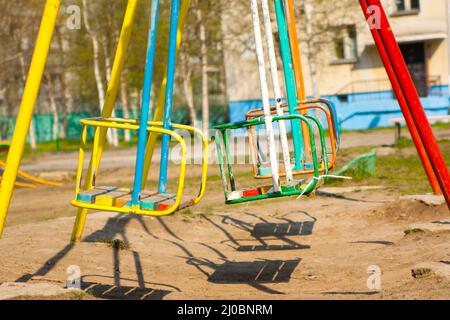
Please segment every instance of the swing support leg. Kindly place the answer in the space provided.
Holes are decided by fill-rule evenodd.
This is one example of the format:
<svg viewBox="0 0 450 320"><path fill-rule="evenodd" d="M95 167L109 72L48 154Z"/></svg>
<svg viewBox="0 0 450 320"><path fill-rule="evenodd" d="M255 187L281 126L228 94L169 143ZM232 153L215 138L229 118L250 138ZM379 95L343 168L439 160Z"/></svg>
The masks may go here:
<svg viewBox="0 0 450 320"><path fill-rule="evenodd" d="M4 173L1 180L0 193L0 239L2 235L7 214L11 200L18 172L26 141L31 122L34 109L45 67L54 31L61 2L60 0L47 0L44 11L29 72L26 83L22 100L16 122L16 124L7 159Z"/></svg>
<svg viewBox="0 0 450 320"><path fill-rule="evenodd" d="M450 175L446 164L432 130L408 70L382 5L379 0L359 0L366 18L370 17L369 7L376 7L380 10L381 26L378 30L371 26L371 30L379 52L384 64L399 102L415 143L431 185L435 192L443 191L442 192L450 209Z"/></svg>
<svg viewBox="0 0 450 320"><path fill-rule="evenodd" d="M120 80L127 54L128 48L130 43L132 31L137 10L138 0L129 0L127 6L121 33L111 74L111 78L108 87L103 108L102 117L106 118L111 116L118 93ZM95 132L95 141L97 141L94 146L85 184L85 190L91 187L98 171L101 157L103 152L103 148L106 141L107 129L103 128L97 128ZM79 242L81 239L88 211L89 210L79 207L71 239L71 243Z"/></svg>

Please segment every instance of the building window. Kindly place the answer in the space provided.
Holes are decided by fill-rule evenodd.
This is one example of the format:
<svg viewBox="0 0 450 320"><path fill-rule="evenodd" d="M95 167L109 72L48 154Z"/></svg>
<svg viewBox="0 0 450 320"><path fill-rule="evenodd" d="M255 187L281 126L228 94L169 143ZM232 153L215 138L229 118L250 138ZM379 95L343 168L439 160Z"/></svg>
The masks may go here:
<svg viewBox="0 0 450 320"><path fill-rule="evenodd" d="M355 25L350 25L338 28L334 43L334 59L333 63L352 63L356 62L357 58L357 34Z"/></svg>
<svg viewBox="0 0 450 320"><path fill-rule="evenodd" d="M420 10L420 0L410 0L411 5L410 6L411 9L414 10Z"/></svg>
<svg viewBox="0 0 450 320"><path fill-rule="evenodd" d="M395 12L393 13L394 17L396 15L402 15L415 14L419 13L420 9L420 0L395 0Z"/></svg>
<svg viewBox="0 0 450 320"><path fill-rule="evenodd" d="M399 11L405 11L406 9L405 0L397 0L395 1L396 3L396 10Z"/></svg>

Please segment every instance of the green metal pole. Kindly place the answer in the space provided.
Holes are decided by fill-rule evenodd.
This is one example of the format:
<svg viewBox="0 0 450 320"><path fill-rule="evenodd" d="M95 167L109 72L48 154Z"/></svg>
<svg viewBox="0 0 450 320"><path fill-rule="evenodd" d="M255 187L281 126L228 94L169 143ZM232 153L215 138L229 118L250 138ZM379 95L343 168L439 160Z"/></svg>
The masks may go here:
<svg viewBox="0 0 450 320"><path fill-rule="evenodd" d="M297 110L298 103L295 78L289 38L285 13L282 0L274 0L280 40L281 53L282 57L287 94L288 105L290 114L299 114ZM303 170L303 160L305 160L305 154L303 136L302 138L301 122L297 119L292 119L291 124L292 134L294 143L295 163L294 171Z"/></svg>

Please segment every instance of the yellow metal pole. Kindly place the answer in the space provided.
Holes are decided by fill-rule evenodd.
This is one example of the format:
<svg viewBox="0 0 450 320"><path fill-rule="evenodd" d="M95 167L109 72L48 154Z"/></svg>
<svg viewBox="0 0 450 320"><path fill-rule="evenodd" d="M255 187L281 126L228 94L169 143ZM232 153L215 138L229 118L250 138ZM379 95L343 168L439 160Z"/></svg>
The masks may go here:
<svg viewBox="0 0 450 320"><path fill-rule="evenodd" d="M102 113L102 117L110 117L112 114L119 90L120 79L126 59L131 37L139 0L129 0L127 6L121 32L111 73L110 82L109 82ZM99 167L104 145L106 141L107 129L105 128L100 128L96 130L95 137L95 143L85 183L85 187L91 186L93 182L93 177L95 177ZM88 210L80 208L77 213L77 217L75 223L72 235L71 242L75 242L80 241L84 227Z"/></svg>
<svg viewBox="0 0 450 320"><path fill-rule="evenodd" d="M2 236L5 222L14 189L15 184L29 129L33 113L48 55L61 2L60 0L47 0L46 2L33 56L23 95L9 152L7 158L5 169L1 182L0 189L0 237Z"/></svg>
<svg viewBox="0 0 450 320"><path fill-rule="evenodd" d="M146 148L147 156L144 165L143 177L142 188L145 189L148 175L152 161L153 155L157 140L158 134L151 132L148 138ZM190 0L183 0L181 5L180 12L178 29L177 42L177 55L181 46L182 36L184 30L190 5ZM167 82L167 70L163 79L157 103L152 120L157 122L162 121L162 119L164 112L165 95Z"/></svg>

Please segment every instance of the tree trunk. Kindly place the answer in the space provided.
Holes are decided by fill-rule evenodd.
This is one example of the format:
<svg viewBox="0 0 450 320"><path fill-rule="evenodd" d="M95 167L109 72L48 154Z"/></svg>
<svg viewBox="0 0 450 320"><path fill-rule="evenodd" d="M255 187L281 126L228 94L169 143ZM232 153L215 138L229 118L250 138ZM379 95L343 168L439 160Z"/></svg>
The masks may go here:
<svg viewBox="0 0 450 320"><path fill-rule="evenodd" d="M55 92L52 79L50 74L49 73L45 73L45 77L47 84L47 92L49 101L50 109L52 113L53 117L52 139L52 141L56 141L58 139L59 123L59 119L56 101L55 94Z"/></svg>
<svg viewBox="0 0 450 320"><path fill-rule="evenodd" d="M32 150L35 150L37 146L36 139L36 132L34 119L32 119L30 125L29 136L30 146Z"/></svg>
<svg viewBox="0 0 450 320"><path fill-rule="evenodd" d="M312 86L312 90L313 96L314 98L318 98L320 97L320 93L318 81L317 64L315 57L311 56L309 56L308 61L310 71L310 75Z"/></svg>
<svg viewBox="0 0 450 320"><path fill-rule="evenodd" d="M30 146L32 150L36 150L36 137L35 124L33 119L32 119L30 124L29 135ZM20 53L19 59L21 70L21 75L23 86L25 87L26 82L27 78L25 62L25 58L24 57L23 52Z"/></svg>
<svg viewBox="0 0 450 320"><path fill-rule="evenodd" d="M201 71L202 77L202 110L203 132L206 139L209 139L209 89L208 84L209 80L208 75L208 54L206 36L206 32L205 23L203 19L203 15L202 11L200 7L198 7L197 12L197 17L199 25L200 33L199 35L200 39Z"/></svg>
<svg viewBox="0 0 450 320"><path fill-rule="evenodd" d="M314 12L314 8L311 3L307 3L304 5L305 9L306 35L308 40L308 52L307 56L308 58L309 70L312 86L313 94L314 98L318 98L320 96L318 83L317 70L317 63L313 49L314 45L313 41L314 37L314 28L313 24Z"/></svg>
<svg viewBox="0 0 450 320"><path fill-rule="evenodd" d="M112 69L111 65L111 60L109 55L108 44L108 40L106 36L103 39L103 45L105 64L106 79L108 84L110 82L111 70ZM108 130L111 132L112 140L112 145L116 147L119 145L118 133L118 129L113 128ZM114 109L111 116L115 119L116 114Z"/></svg>
<svg viewBox="0 0 450 320"><path fill-rule="evenodd" d="M313 27L314 19L314 7L311 3L307 3L304 5L305 9L306 35L308 40L308 47L307 54L309 69L310 76L312 87L312 93L314 98L320 98L320 93L318 77L318 66L316 56L316 54L313 49L315 47L314 42L314 25ZM314 113L317 119L322 122L322 114L319 109L315 109Z"/></svg>
<svg viewBox="0 0 450 320"><path fill-rule="evenodd" d="M89 20L89 10L87 0L82 0L83 8L83 14L84 22L86 30L90 37L92 42L93 50L94 73L98 95L99 104L100 112L102 112L105 100L105 91L101 74L100 65L100 45L97 33L93 31L90 25ZM107 135L107 142L114 146L113 136L111 130L108 130Z"/></svg>
<svg viewBox="0 0 450 320"><path fill-rule="evenodd" d="M194 93L192 85L192 69L190 65L188 54L186 52L182 51L180 54L181 71L183 83L183 87L190 115L191 126L198 127L196 110L195 109Z"/></svg>
<svg viewBox="0 0 450 320"><path fill-rule="evenodd" d="M73 98L72 93L70 89L67 85L67 71L65 71L61 76L60 80L61 92L61 107L63 108L62 113L62 120L61 124L60 137L62 139L66 139L67 137L68 123L68 116L71 111L72 113L73 102Z"/></svg>
<svg viewBox="0 0 450 320"><path fill-rule="evenodd" d="M68 71L67 70L67 66L65 62L65 56L63 39L63 35L60 28L56 28L56 37L58 45L59 53L59 58L61 62L62 66L62 73L59 79L60 88L61 106L60 106L62 117L61 129L59 132L59 138L64 139L66 138L67 126L68 119L67 118L69 110L69 103L72 103L69 100L69 95L71 95L70 91L67 87L66 80Z"/></svg>
<svg viewBox="0 0 450 320"><path fill-rule="evenodd" d="M126 82L122 80L120 86L120 90L121 102L123 111L123 115L125 119L129 119L130 118L129 111L129 98L127 86ZM129 142L131 141L130 131L125 129L124 134L124 141L128 143Z"/></svg>

